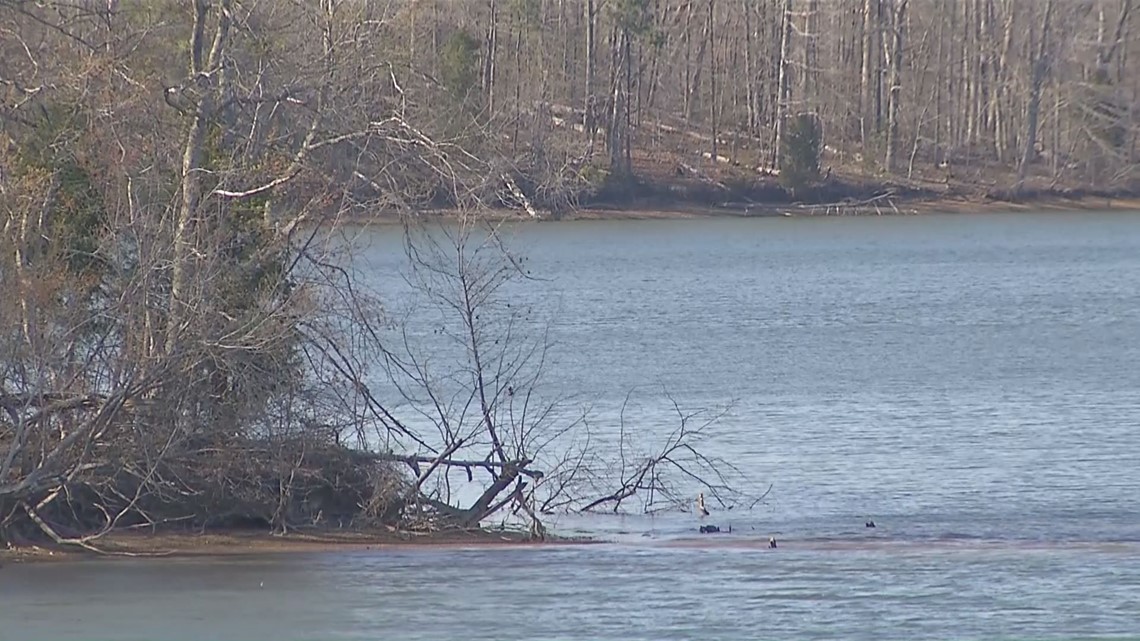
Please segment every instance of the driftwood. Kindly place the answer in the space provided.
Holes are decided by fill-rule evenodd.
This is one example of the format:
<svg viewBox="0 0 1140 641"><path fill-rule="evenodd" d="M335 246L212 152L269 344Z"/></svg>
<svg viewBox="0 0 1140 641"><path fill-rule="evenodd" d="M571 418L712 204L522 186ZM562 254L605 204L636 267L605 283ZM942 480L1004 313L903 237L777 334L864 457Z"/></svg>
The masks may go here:
<svg viewBox="0 0 1140 641"><path fill-rule="evenodd" d="M502 177L505 184L510 192L519 202L533 219L537 219L541 217L539 213L519 187L514 179L507 174L503 174Z"/></svg>
<svg viewBox="0 0 1140 641"><path fill-rule="evenodd" d="M405 463L418 475L422 476L428 474L440 466L460 468L466 471L468 478L472 480L474 468L494 472L510 468L517 469L517 473L534 479L540 479L545 475L541 471L527 469L533 461L526 459L515 460L502 462L493 460L460 460L443 457L433 457L421 455L404 455L389 453L363 454L372 460ZM429 465L427 471L422 471L421 465ZM453 444L453 451L459 447Z"/></svg>
<svg viewBox="0 0 1140 641"><path fill-rule="evenodd" d="M804 204L792 205L789 209L807 210L808 215L820 215L820 209L823 215L834 215L838 216L845 215L848 210L855 210L873 208L877 215L882 215L884 206L896 214L901 213L894 202L896 191L892 189L865 199L845 199L837 202L816 204Z"/></svg>
<svg viewBox="0 0 1140 641"><path fill-rule="evenodd" d="M715 179L699 169L681 161L678 166L683 170L705 182L727 192L733 191L723 182Z"/></svg>

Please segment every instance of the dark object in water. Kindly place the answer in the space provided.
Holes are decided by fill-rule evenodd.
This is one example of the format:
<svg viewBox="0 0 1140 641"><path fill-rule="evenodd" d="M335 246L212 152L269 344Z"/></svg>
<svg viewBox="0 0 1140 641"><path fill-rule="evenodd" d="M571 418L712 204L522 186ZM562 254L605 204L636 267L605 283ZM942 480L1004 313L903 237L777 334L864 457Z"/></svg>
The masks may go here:
<svg viewBox="0 0 1140 641"><path fill-rule="evenodd" d="M865 523L865 527L868 528L875 528L876 526L875 522L870 520Z"/></svg>
<svg viewBox="0 0 1140 641"><path fill-rule="evenodd" d="M720 533L720 528L715 525L701 525L699 528L700 533L704 534L711 533Z"/></svg>
<svg viewBox="0 0 1140 641"><path fill-rule="evenodd" d="M768 548L773 549L777 548L777 543L775 538L770 536Z"/></svg>

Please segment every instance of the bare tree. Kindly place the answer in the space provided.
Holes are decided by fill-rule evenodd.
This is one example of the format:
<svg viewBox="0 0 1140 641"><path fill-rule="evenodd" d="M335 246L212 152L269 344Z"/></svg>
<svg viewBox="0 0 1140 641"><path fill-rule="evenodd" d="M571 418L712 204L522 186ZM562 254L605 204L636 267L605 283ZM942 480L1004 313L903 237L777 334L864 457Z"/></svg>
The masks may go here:
<svg viewBox="0 0 1140 641"><path fill-rule="evenodd" d="M908 0L891 0L889 6L889 46L884 42L884 56L889 70L886 153L884 164L888 172L895 170L898 143L901 94L904 36L906 20L905 16Z"/></svg>
<svg viewBox="0 0 1140 641"><path fill-rule="evenodd" d="M1035 52L1031 67L1030 91L1026 111L1026 132L1023 150L1018 166L1017 177L1018 188L1019 190L1026 177L1030 165L1036 157L1036 147L1038 135L1038 122L1042 89L1050 63L1048 58L1050 31L1054 0L1046 0L1041 25L1031 36L1030 43Z"/></svg>
<svg viewBox="0 0 1140 641"><path fill-rule="evenodd" d="M685 507L693 492L702 490L730 505L756 501L740 488L745 476L729 462L700 453L707 429L724 413L686 412L665 394L678 416L678 426L664 434L656 446L647 438L638 456L622 411L616 441L590 426L597 422L588 412L574 411L563 399L544 396L540 388L547 364L547 330L539 310L519 305L507 292L521 286L542 286L525 267L526 260L506 246L499 226L463 216L455 226L407 226L408 281L414 313L397 329L375 331L373 349L384 360L388 384L423 426L410 441L407 431L395 439L423 449L420 454L385 453L378 458L408 464L416 477L406 510L417 527L428 529L469 528L505 509L524 516L536 536L544 536L543 514L569 510L621 509L627 500L638 499L643 510ZM409 325L439 328L417 337L407 329ZM458 491L465 480L470 493Z"/></svg>

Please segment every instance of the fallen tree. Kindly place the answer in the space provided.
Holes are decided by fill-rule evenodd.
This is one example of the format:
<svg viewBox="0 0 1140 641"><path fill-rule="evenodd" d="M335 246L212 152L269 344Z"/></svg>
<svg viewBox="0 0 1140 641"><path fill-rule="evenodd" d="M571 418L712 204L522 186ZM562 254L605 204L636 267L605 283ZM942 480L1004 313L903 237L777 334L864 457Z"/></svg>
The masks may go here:
<svg viewBox="0 0 1140 641"><path fill-rule="evenodd" d="M704 491L725 506L753 506L757 497L741 489L750 486L743 472L725 460L703 454L709 430L728 409L687 411L664 391L658 397L676 412L676 426L665 430L659 425L627 426L624 408L608 428L599 427L605 420L541 390L548 361L548 320L532 305L521 305L510 293L524 287L543 288L541 280L530 274L525 257L515 254L503 240L499 227L472 215L448 227L409 225L405 232L411 307L421 313L406 316L399 330L367 332L385 364L386 386L402 404L418 414L420 444L429 454L385 454L380 459L409 466L423 495L415 498L433 527L474 525L505 509L526 518L535 534L543 532L542 515L560 512L620 511L632 500L640 511L686 508L698 491ZM465 499L453 486L452 472L479 490ZM431 333L409 333L408 326L433 327ZM393 439L415 447L405 435Z"/></svg>
<svg viewBox="0 0 1140 641"><path fill-rule="evenodd" d="M639 510L684 509L698 488L725 506L752 506L756 499L740 491L745 476L728 462L700 452L707 430L723 412L687 412L665 394L679 421L654 444L651 431L626 425L624 407L614 431L591 429L592 416L565 412L558 399L543 399L538 389L546 361L545 336L532 341L531 309L513 307L504 285L520 279L540 287L502 241L496 228L472 219L456 227L409 227L406 233L409 274L418 303L431 306L441 327L427 343L411 338L411 322L382 326L376 301L351 280L327 289L325 303L298 321L296 349L307 364L289 387L267 397L256 409L219 414L203 398L194 398L195 413L167 393L187 394L179 377L202 368L207 356L161 359L163 365L125 381L111 393L4 393L0 405L7 416L0 444L6 451L0 497L4 512L0 530L10 543L41 539L93 549L100 537L117 529L177 527L197 531L221 528L262 528L282 533L301 528L387 528L429 531L478 528L497 515L516 515L536 537L545 536L544 515L568 511L620 511L632 500ZM439 368L434 357L459 354ZM348 270L337 268L316 273L348 276ZM239 403L223 393L216 403ZM377 371L387 378L377 386ZM474 493L459 491L464 482Z"/></svg>

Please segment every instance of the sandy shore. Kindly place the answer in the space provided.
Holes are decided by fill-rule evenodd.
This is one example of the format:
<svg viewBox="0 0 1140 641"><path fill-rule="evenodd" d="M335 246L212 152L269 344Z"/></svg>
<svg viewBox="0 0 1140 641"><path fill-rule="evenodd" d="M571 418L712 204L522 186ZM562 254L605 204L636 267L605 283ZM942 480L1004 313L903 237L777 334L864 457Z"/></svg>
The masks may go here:
<svg viewBox="0 0 1140 641"><path fill-rule="evenodd" d="M111 533L91 543L98 551L72 547L29 545L0 550L0 562L61 561L98 557L148 557L161 558L216 557L243 555L295 554L374 550L407 547L533 546L559 544L583 544L591 542L585 539L552 537L542 541L533 540L524 532L483 530L422 533L379 531L357 532L297 532L281 535L255 531L245 531L197 533L155 533L131 532Z"/></svg>

